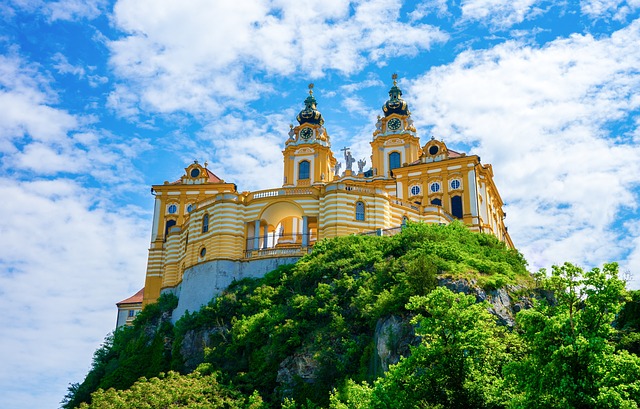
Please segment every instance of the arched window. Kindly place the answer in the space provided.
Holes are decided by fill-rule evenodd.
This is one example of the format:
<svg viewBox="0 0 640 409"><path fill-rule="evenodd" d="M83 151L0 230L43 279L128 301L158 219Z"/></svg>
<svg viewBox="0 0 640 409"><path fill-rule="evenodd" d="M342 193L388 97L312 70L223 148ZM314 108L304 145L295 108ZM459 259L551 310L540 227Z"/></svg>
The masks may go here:
<svg viewBox="0 0 640 409"><path fill-rule="evenodd" d="M362 201L358 201L357 203L356 201L355 212L355 216L356 220L360 221L364 221L365 219L365 206L363 202Z"/></svg>
<svg viewBox="0 0 640 409"><path fill-rule="evenodd" d="M463 218L462 197L460 196L453 196L451 199L451 214L455 217L459 219Z"/></svg>
<svg viewBox="0 0 640 409"><path fill-rule="evenodd" d="M441 199L437 198L433 199L432 198L431 203L432 205L441 206L442 206L442 202Z"/></svg>
<svg viewBox="0 0 640 409"><path fill-rule="evenodd" d="M165 237L167 236L170 230L170 228L176 225L176 220L169 220L166 222L165 229Z"/></svg>
<svg viewBox="0 0 640 409"><path fill-rule="evenodd" d="M310 162L305 160L306 161L302 161L299 163L298 178L301 179L309 179L310 177Z"/></svg>
<svg viewBox="0 0 640 409"><path fill-rule="evenodd" d="M400 153L396 152L393 152L389 154L389 168L391 172L394 169L402 167L401 166L401 158Z"/></svg>
<svg viewBox="0 0 640 409"><path fill-rule="evenodd" d="M209 226L209 216L210 215L206 214L203 216L202 233L204 233L208 232Z"/></svg>

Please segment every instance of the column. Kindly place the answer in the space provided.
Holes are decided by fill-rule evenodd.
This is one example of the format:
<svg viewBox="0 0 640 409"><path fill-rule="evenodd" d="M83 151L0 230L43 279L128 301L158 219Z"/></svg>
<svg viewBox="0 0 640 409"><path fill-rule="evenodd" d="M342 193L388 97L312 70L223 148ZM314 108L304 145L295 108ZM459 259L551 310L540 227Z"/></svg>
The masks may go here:
<svg viewBox="0 0 640 409"><path fill-rule="evenodd" d="M265 224L264 228L263 229L263 247L264 249L268 248L268 225Z"/></svg>
<svg viewBox="0 0 640 409"><path fill-rule="evenodd" d="M254 223L254 249L257 250L260 248L259 233L260 235L260 220L256 220Z"/></svg>
<svg viewBox="0 0 640 409"><path fill-rule="evenodd" d="M302 240L302 247L307 247L308 245L309 240L308 221L308 217L306 216L302 216L302 235L303 233Z"/></svg>

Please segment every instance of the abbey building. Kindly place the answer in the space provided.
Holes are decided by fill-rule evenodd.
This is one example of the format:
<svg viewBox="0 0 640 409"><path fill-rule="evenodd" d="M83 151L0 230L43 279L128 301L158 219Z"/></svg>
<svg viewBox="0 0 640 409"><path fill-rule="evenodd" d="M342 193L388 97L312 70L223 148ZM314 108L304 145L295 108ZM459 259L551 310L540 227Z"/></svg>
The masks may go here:
<svg viewBox="0 0 640 409"><path fill-rule="evenodd" d="M472 230L493 234L509 246L513 246L504 223L503 202L494 183L491 165L481 164L480 157L452 151L444 142L432 138L421 144L409 110L395 79L372 134L370 168L365 171L365 161L355 161L347 147L333 153L329 133L310 86L309 95L283 143L283 185L272 189L252 192L238 192L235 185L220 179L204 164L196 162L189 165L179 180L153 186L155 208L143 300L144 305L155 301L164 290L179 293L182 312L199 308L235 279L263 274L279 264L292 262L309 251L318 240L349 234L384 234L387 230L399 228L406 220L448 224L457 218Z"/></svg>

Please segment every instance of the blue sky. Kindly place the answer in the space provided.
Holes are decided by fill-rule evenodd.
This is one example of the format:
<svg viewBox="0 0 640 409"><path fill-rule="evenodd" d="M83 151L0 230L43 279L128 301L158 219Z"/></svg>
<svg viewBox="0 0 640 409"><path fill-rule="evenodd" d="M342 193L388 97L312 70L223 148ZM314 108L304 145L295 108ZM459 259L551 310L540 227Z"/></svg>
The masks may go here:
<svg viewBox="0 0 640 409"><path fill-rule="evenodd" d="M0 408L56 408L70 382L81 382L90 365L92 353L115 325L115 302L134 294L143 284L153 208L149 185L177 179L192 160L206 161L217 175L245 190L269 188L281 184L283 143L312 81L335 151L349 145L357 159L370 156L369 141L395 71L423 142L433 135L453 149L481 155L483 163L491 163L504 201L510 234L534 270L567 260L587 267L618 260L632 288L640 288L640 45L640 0L594 0L572 1L503 0L354 1L252 0L229 2L158 0L7 0L0 5L0 267L0 360Z"/></svg>

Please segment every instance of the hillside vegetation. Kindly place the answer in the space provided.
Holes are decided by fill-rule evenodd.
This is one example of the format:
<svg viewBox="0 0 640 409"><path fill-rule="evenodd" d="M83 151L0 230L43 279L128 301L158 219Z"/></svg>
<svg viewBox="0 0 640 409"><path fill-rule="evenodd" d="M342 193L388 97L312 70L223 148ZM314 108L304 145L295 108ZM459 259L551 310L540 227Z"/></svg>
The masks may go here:
<svg viewBox="0 0 640 409"><path fill-rule="evenodd" d="M631 301L618 319L618 331L611 325L627 295L614 263L586 272L570 264L554 268L550 275L537 274L537 284L527 270L524 258L490 235L473 233L459 223L447 226L410 224L394 237L350 236L317 242L312 253L293 265L282 267L261 279L237 281L201 311L183 316L173 327L168 318L176 303L175 297L165 296L138 316L133 327L116 331L95 354L92 369L82 383L71 385L62 407L235 408L472 408L637 408L640 401L640 359L633 353L638 344L638 319ZM514 327L499 325L494 306L487 304L493 297L519 305ZM442 286L466 289L465 293L455 293ZM549 291L534 290L535 284Z"/></svg>

